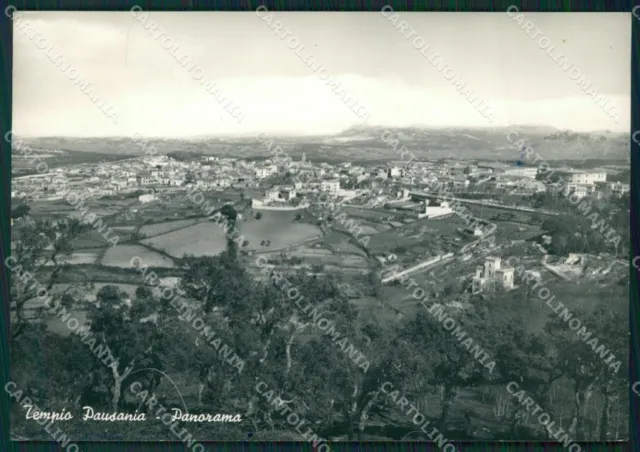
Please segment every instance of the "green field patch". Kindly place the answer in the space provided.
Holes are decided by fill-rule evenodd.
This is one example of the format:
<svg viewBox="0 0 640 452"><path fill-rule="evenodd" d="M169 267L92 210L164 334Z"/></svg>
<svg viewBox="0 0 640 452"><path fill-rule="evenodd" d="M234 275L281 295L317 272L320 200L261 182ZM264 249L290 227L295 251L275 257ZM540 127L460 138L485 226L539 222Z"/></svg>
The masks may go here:
<svg viewBox="0 0 640 452"><path fill-rule="evenodd" d="M154 224L146 225L141 228L139 232L146 237L153 237L188 227L196 224L197 220L193 219L186 220L181 220L175 221L165 222Z"/></svg>
<svg viewBox="0 0 640 452"><path fill-rule="evenodd" d="M172 256L178 258L182 258L186 254L192 255L197 257L206 256L214 256L220 254L226 249L227 243L227 239L222 228L218 225L212 222L206 222L143 240L142 243L158 250L163 251Z"/></svg>
<svg viewBox="0 0 640 452"><path fill-rule="evenodd" d="M299 221L295 221L296 212L281 212L261 211L263 217L259 220L253 219L238 222L239 231L249 242L248 249L259 251L264 251L275 250L295 245L320 236L322 232L319 227Z"/></svg>
<svg viewBox="0 0 640 452"><path fill-rule="evenodd" d="M366 253L360 248L352 243L348 235L335 231L331 231L325 235L323 241L327 247L331 249L334 253L351 254L355 254L361 256L366 256Z"/></svg>
<svg viewBox="0 0 640 452"><path fill-rule="evenodd" d="M287 250L286 254L290 256L304 258L321 258L327 256L332 256L332 252L326 249L322 248L314 248L306 246L302 246L296 247ZM281 253L275 252L273 253L261 253L261 255L266 256L272 255L277 256Z"/></svg>
<svg viewBox="0 0 640 452"><path fill-rule="evenodd" d="M92 229L84 234L73 240L72 239L71 245L74 250L93 248L99 248L109 246L112 244L106 239L111 239L117 236L118 238L118 243L120 243L130 239L130 234L120 234L113 232L105 237L101 233L94 229Z"/></svg>
<svg viewBox="0 0 640 452"><path fill-rule="evenodd" d="M74 251L68 259L68 263L72 265L89 264L93 264L97 262L97 261L104 251L105 250L101 248L97 248L91 249L91 248Z"/></svg>
<svg viewBox="0 0 640 452"><path fill-rule="evenodd" d="M102 265L126 268L131 268L131 259L139 256L143 264L152 267L158 267L171 268L175 267L174 262L169 258L161 254L139 245L120 245L115 247L110 247L106 252L101 262Z"/></svg>
<svg viewBox="0 0 640 452"><path fill-rule="evenodd" d="M136 230L136 226L132 225L130 226L116 226L112 227L112 230L117 233L131 233L135 231Z"/></svg>

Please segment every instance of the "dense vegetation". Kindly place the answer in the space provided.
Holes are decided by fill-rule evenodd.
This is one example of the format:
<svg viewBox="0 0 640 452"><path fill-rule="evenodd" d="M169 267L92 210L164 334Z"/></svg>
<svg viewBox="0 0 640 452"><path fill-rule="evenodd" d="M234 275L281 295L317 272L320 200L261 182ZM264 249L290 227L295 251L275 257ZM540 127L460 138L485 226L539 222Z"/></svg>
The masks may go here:
<svg viewBox="0 0 640 452"><path fill-rule="evenodd" d="M528 287L489 297L474 297L463 309L447 308L447 312L496 364L490 371L428 310L421 308L416 316L382 322L366 310L357 310L344 292L345 281L338 275L298 272L278 276L265 270L262 281L251 275L237 243L229 239L226 252L216 257L186 258L179 287L191 314L178 311L167 298L143 283L130 301L116 286L105 286L98 292L96 305L79 300L72 291L51 292L53 309L27 310L27 302L36 298L40 286L52 291L72 251L71 241L87 230L76 221L62 222L33 221L26 210L20 232L14 236L14 267L22 270L11 275L12 313L12 378L43 410L56 411L90 405L96 410L130 412L144 409L127 388L136 380L168 407L181 407L192 413L241 413L243 424L185 424L198 439L246 440L246 431L256 432L253 439L302 439L285 417L256 390L256 381L263 381L322 437L354 439L421 437L411 420L381 388L387 381L414 405L448 438L547 439L545 431L536 421L528 422L522 406L504 388L513 380L576 439L609 440L627 435L628 309L626 284L588 291L564 285L553 293L622 364L616 372ZM117 424L105 428L103 423L64 422L65 432L77 439L148 440L173 439L170 430L159 422ZM556 254L606 248L576 214L544 221ZM96 341L106 344L118 363L106 365L79 334L56 334L46 325L63 321L59 313L62 305L71 312L84 312ZM192 316L199 318L244 363L240 373L215 344L206 340L193 328ZM14 433L31 438L49 438L39 425L25 421L23 409L14 405L12 421ZM309 305L353 346L347 352L329 335L324 333L303 308ZM624 199L610 204L609 217L616 226L626 212ZM462 288L457 287L440 294L426 304L455 300ZM231 205L220 209L231 229L238 215ZM291 294L292 287L305 299L298 306ZM23 277L26 271L36 276L39 286ZM45 258L54 265L46 270L42 265ZM540 329L531 324L541 318ZM372 273L372 285L380 284ZM381 290L375 296L384 302Z"/></svg>

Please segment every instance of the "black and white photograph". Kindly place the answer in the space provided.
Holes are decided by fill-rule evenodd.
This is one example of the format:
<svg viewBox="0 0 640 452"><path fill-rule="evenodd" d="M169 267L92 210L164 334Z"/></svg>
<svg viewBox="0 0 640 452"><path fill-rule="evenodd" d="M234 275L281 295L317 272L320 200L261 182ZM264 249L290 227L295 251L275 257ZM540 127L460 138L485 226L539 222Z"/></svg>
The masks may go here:
<svg viewBox="0 0 640 452"><path fill-rule="evenodd" d="M304 441L321 452L330 452L335 441L429 441L445 452L457 452L454 441L552 441L573 452L581 452L580 441L629 441L629 397L640 397L640 383L629 384L629 274L637 263L630 251L630 144L640 139L640 131L630 135L631 13L522 13L517 6L491 13L398 12L388 5L375 12L278 12L263 6L248 12L152 12L138 6L122 12L22 11L10 6L4 12L13 22L12 130L2 138L11 145L11 250L4 262L10 281L10 381L3 387L11 402L11 440L54 441L70 452L80 452L80 441L179 441L192 452L202 452L209 441Z"/></svg>

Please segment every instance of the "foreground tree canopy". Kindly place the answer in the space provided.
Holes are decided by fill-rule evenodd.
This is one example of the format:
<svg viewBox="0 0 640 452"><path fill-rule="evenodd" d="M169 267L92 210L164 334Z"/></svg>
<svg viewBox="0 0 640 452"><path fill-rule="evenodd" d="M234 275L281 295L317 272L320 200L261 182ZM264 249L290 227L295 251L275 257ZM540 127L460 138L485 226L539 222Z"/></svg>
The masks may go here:
<svg viewBox="0 0 640 452"><path fill-rule="evenodd" d="M179 287L180 305L161 296L157 288L141 284L131 298L113 284L99 289L95 304L81 302L75 291L52 291L71 251L69 243L83 231L79 224L36 222L26 225L14 239L16 260L52 292L53 303L85 315L88 332L55 332L48 326L63 323L59 312L44 308L27 316L27 301L35 299L37 290L12 273L12 379L29 391L31 398L49 409L87 405L107 411L147 410L127 389L134 381L165 405L196 413L241 413L244 423L193 427L203 438L246 439L246 431L256 432L256 438L301 439L283 412L283 405L306 421L318 435L333 439L425 437L407 414L382 387L392 387L451 438L478 437L543 439L547 434L541 426L523 426L519 403L503 389L514 381L542 407L572 429L575 438L610 439L612 432L626 423L625 407L628 343L625 303L574 314L623 364L617 373L551 310L543 311L534 294L519 292L478 300L462 309L445 307L447 313L465 333L480 345L496 366L490 371L428 310L417 304L417 314L383 322L365 309L357 309L340 288L342 280L329 274L297 272L281 275L265 271L261 280L250 274L230 240L227 251L216 257L186 259ZM139 426L127 425L129 439L172 438L164 425ZM101 438L103 426L68 425L79 437ZM537 331L528 327L533 312L544 312L546 329ZM39 434L21 421L16 425L33 436ZM207 326L206 335L197 329L195 319ZM225 208L224 215L235 221L235 211ZM622 420L612 407L623 406ZM233 355L243 361L240 371ZM588 407L597 414L593 421ZM487 419L498 418L493 426Z"/></svg>

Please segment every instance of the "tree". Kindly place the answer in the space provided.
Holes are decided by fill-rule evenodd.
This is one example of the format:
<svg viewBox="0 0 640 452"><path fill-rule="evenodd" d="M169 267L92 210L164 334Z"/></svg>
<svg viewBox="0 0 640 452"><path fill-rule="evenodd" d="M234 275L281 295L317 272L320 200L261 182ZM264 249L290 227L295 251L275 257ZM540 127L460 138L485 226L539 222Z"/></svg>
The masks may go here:
<svg viewBox="0 0 640 452"><path fill-rule="evenodd" d="M14 208L11 213L11 217L15 219L21 218L27 216L31 209L30 206L29 206L25 204L21 204Z"/></svg>
<svg viewBox="0 0 640 452"><path fill-rule="evenodd" d="M300 221L302 219L302 215L301 213L297 213L295 216L295 221Z"/></svg>
<svg viewBox="0 0 640 452"><path fill-rule="evenodd" d="M565 322L559 317L555 317L545 328L555 345L556 367L572 382L574 395L574 424L576 431L576 440L588 440L586 425L588 404L596 389L600 389L605 397L605 405L601 421L600 437L606 437L610 417L609 410L612 395L625 387L624 375L628 375L628 332L619 326L628 324L628 316L625 310L611 305L591 312L581 309L575 309L572 316L584 322L585 332L591 332L591 339L586 341L568 328ZM621 361L621 366L612 366L617 361ZM609 360L609 354L615 358Z"/></svg>
<svg viewBox="0 0 640 452"><path fill-rule="evenodd" d="M505 385L513 381L517 382L520 390L524 390L544 409L549 412L551 407L549 403L549 393L553 384L563 376L550 352L554 345L547 335L531 334L520 327L525 320L525 315L518 314L509 317L491 327L492 343L496 359L496 368L501 379L501 384ZM517 438L516 430L522 410L520 404L512 400L513 404L516 408L510 421L509 434L510 438Z"/></svg>
<svg viewBox="0 0 640 452"><path fill-rule="evenodd" d="M451 331L447 331L442 324L438 323L431 313L420 310L415 319L409 321L403 331L402 336L417 349L430 350L429 359L425 360L423 356L415 358L423 361L423 364L415 363L417 373L421 369L427 384L439 386L442 391L443 406L439 419L440 428L445 429L451 405L459 389L479 384L491 380L490 372L453 336ZM465 332L473 342L484 335L477 325L483 325L483 319L474 309L466 313L449 312L449 316L455 319L456 324ZM485 360L485 364L489 363L486 357L479 357Z"/></svg>
<svg viewBox="0 0 640 452"><path fill-rule="evenodd" d="M226 218L228 222L231 227L234 227L238 215L237 212L232 204L224 204L220 210L220 213Z"/></svg>
<svg viewBox="0 0 640 452"><path fill-rule="evenodd" d="M258 220L260 220L262 218L263 214L261 212L257 212L255 215L255 219Z"/></svg>
<svg viewBox="0 0 640 452"><path fill-rule="evenodd" d="M194 175L192 171L188 171L185 176L185 178L183 184L184 185L194 184L196 181L195 175Z"/></svg>
<svg viewBox="0 0 640 452"><path fill-rule="evenodd" d="M81 235L87 229L76 219L54 223L42 220L30 221L21 228L14 231L13 238L12 262L10 280L11 310L16 315L12 316L11 333L12 339L16 338L30 325L26 318L24 308L27 301L36 298L39 290L46 289L51 298L50 306L55 306L63 295L77 288L80 284L69 286L64 292L52 294L52 289L68 266L68 260L72 253L71 241ZM41 284L34 284L35 278Z"/></svg>
<svg viewBox="0 0 640 452"><path fill-rule="evenodd" d="M90 309L87 317L91 325L91 331L102 345L106 346L117 362L107 367L95 355L93 371L99 373L106 373L110 398L110 409L114 412L121 410L123 395L122 391L128 378L139 363L151 357L155 365L159 365L159 359L154 348L158 344L159 333L153 324L140 322L145 313L143 309L131 307L124 302L123 295L117 287L108 285L102 288L97 295L101 306Z"/></svg>
<svg viewBox="0 0 640 452"><path fill-rule="evenodd" d="M106 285L101 288L96 295L96 298L100 306L107 305L118 306L122 303L123 299L123 295L118 287L114 285Z"/></svg>
<svg viewBox="0 0 640 452"><path fill-rule="evenodd" d="M234 375L230 365L221 365L212 344L202 345L199 359L201 391L207 390L219 394L222 386L228 397L247 398L247 418L254 418L260 400L253 387L255 383L254 377L268 378L270 373L264 369L269 369L273 360L279 361L278 369L282 369L282 356L279 352L295 330L291 321L295 307L274 286L256 283L236 261L223 254L214 258L190 259L181 286L187 297L195 302L194 308L205 315L208 324L214 325L218 335L240 356L245 360L245 369L240 377Z"/></svg>

